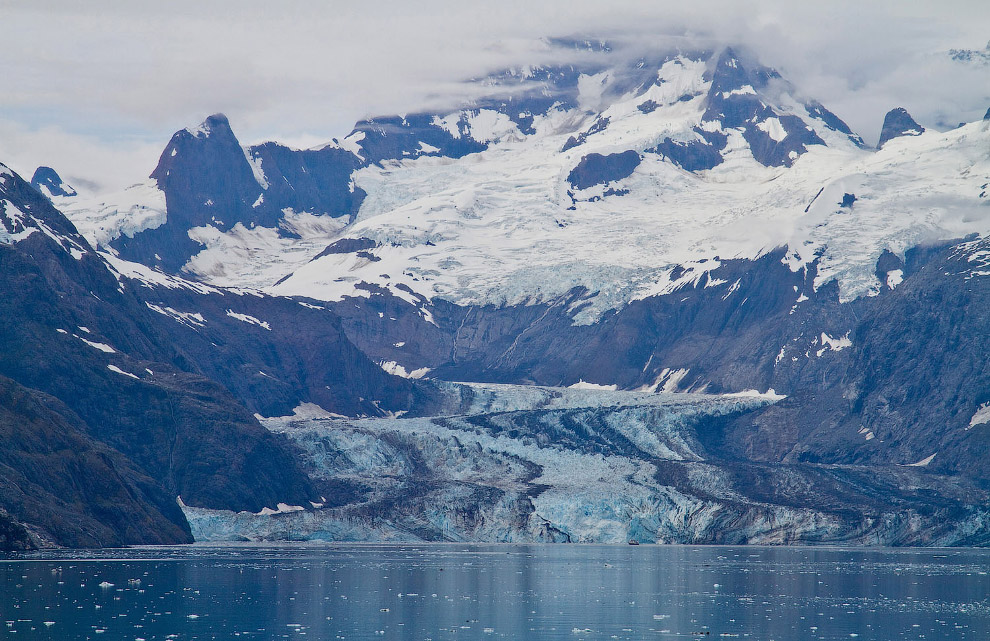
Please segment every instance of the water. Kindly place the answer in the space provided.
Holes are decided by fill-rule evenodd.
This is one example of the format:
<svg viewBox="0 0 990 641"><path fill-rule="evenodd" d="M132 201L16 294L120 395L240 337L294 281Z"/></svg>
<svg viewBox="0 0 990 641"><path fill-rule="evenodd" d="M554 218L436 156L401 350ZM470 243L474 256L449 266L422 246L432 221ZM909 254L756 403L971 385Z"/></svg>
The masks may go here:
<svg viewBox="0 0 990 641"><path fill-rule="evenodd" d="M975 639L990 639L990 550L956 550L553 545L538 546L425 544L421 545L313 545L157 548L119 550L42 552L0 560L0 637L14 639L401 639L420 640L509 639L651 639L732 638L785 641L823 639Z"/></svg>

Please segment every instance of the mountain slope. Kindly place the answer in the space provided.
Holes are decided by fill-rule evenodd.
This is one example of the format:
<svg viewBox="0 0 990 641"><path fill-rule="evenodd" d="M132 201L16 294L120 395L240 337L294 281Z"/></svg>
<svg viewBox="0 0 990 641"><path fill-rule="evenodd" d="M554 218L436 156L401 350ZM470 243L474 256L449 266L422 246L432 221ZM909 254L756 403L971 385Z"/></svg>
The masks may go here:
<svg viewBox="0 0 990 641"><path fill-rule="evenodd" d="M0 332L0 374L8 387L4 403L4 508L11 517L28 525L39 541L73 546L188 541L188 527L174 500L180 495L187 504L257 511L279 503L302 504L322 496L295 461L293 445L266 430L223 386L203 376L204 368L173 342L167 329L175 321L153 311L133 287L99 256L45 197L7 168L0 165L0 269L5 276L0 287L0 314L8 321ZM367 367L386 378L381 370L368 362ZM355 402L346 394L340 394L343 402Z"/></svg>

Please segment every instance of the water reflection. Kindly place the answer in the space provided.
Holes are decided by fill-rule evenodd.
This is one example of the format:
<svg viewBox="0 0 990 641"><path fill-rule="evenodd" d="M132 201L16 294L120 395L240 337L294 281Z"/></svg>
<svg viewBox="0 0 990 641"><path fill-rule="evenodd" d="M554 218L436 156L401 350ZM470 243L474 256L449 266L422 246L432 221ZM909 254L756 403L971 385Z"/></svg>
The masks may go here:
<svg viewBox="0 0 990 641"><path fill-rule="evenodd" d="M148 548L115 551L38 553L0 561L0 625L10 639L203 639L222 638L415 639L543 639L744 638L785 641L797 639L990 639L990 582L986 571L990 553L982 550L926 550L645 546L344 545L321 547L308 546Z"/></svg>

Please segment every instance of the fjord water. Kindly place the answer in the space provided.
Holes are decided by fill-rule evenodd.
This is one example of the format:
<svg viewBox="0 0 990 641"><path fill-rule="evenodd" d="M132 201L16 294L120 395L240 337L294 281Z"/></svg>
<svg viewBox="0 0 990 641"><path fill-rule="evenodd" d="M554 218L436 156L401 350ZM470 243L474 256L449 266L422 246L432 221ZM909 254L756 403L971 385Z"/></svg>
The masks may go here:
<svg viewBox="0 0 990 641"><path fill-rule="evenodd" d="M118 550L41 552L0 559L0 633L10 639L416 639L628 639L741 638L783 641L806 639L990 639L990 550L955 549L949 550L657 546L424 544L420 545L370 545L366 544L156 548Z"/></svg>

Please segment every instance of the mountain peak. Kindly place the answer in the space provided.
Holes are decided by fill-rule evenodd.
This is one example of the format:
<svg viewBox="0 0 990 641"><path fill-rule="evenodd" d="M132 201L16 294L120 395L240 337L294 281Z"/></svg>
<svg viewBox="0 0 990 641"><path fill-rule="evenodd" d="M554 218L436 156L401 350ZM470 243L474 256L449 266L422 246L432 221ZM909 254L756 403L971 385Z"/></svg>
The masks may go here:
<svg viewBox="0 0 990 641"><path fill-rule="evenodd" d="M184 130L199 138L204 138L209 137L215 133L220 133L233 135L228 119L226 115L218 112L207 117L201 124L196 127L187 128Z"/></svg>
<svg viewBox="0 0 990 641"><path fill-rule="evenodd" d="M53 197L72 197L77 195L76 190L64 182L57 172L52 167L42 166L37 168L32 177L31 184L43 194L50 199Z"/></svg>
<svg viewBox="0 0 990 641"><path fill-rule="evenodd" d="M921 134L926 130L921 125L917 123L903 107L898 107L891 110L886 114L877 148L882 148L885 143L894 138L905 136L916 136Z"/></svg>

